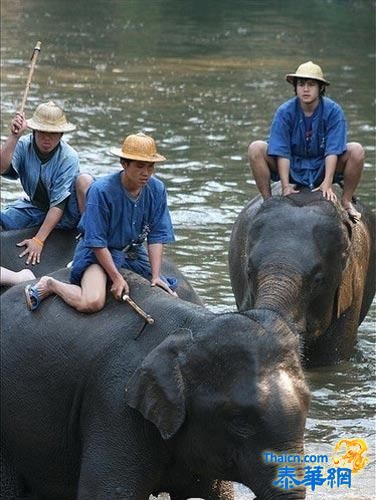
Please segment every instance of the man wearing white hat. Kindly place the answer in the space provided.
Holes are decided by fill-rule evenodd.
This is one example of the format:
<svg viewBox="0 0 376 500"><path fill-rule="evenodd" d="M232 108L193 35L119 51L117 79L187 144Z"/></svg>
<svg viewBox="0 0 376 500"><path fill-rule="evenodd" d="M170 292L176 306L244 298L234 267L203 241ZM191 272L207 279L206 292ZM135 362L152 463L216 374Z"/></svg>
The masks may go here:
<svg viewBox="0 0 376 500"><path fill-rule="evenodd" d="M324 197L335 202L336 196L332 188L333 182L343 181L342 205L347 211L351 220L356 223L362 215L356 210L353 195L361 177L364 165L364 149L358 142L347 143L347 124L342 108L332 100L324 96L325 90L329 83L324 77L320 66L309 61L300 65L295 73L287 74L285 79L294 87L296 96L283 104L277 109L272 122L268 143L261 141L252 142L248 149L250 167L259 190L264 199L271 196L270 181L281 180L282 192L285 196L298 192L299 186L305 186L313 190L321 190Z"/></svg>
<svg viewBox="0 0 376 500"><path fill-rule="evenodd" d="M76 248L71 269L70 284L64 283L48 276L42 277L35 286L28 285L25 290L27 303L30 310L35 310L44 298L54 293L58 295L69 305L82 312L95 312L103 308L105 302L107 281L111 286L111 291L116 299L121 299L124 294L129 294L128 285L119 268L128 268L150 280L152 286L156 285L165 289L168 293L176 295L174 291L175 280L160 275L162 261L163 245L174 241L174 233L168 208L166 189L162 181L153 176L155 163L166 159L157 152L154 138L142 134L133 134L126 137L121 148L111 148L110 153L120 158L121 171L99 178L91 185L87 193L86 207L79 226L82 236ZM147 251L144 245L147 241Z"/></svg>
<svg viewBox="0 0 376 500"><path fill-rule="evenodd" d="M45 240L54 228L70 229L77 226L84 205L85 193L93 178L87 174L79 175L79 159L75 150L62 139L63 133L75 130L75 126L68 122L62 109L51 101L39 105L30 120L26 121L23 114L17 112L11 123L11 132L1 149L0 174L11 179L19 179L26 195L24 199L18 200L0 213L0 224L3 230L19 229L36 226L36 232L33 238L22 241L17 245L26 247L19 257L26 256L26 264L39 264ZM32 128L32 133L22 136L27 127Z"/></svg>

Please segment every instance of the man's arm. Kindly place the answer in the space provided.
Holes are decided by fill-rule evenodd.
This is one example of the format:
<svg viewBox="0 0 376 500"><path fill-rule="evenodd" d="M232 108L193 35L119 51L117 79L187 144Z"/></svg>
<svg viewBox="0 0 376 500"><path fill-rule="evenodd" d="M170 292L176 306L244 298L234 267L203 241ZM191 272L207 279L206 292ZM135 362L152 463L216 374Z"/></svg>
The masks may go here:
<svg viewBox="0 0 376 500"><path fill-rule="evenodd" d="M23 114L17 112L11 123L11 132L1 148L0 155L0 175L5 174L9 169L11 164L14 151L18 141L27 127L26 121Z"/></svg>
<svg viewBox="0 0 376 500"><path fill-rule="evenodd" d="M159 243L154 243L152 244L148 244L148 252L152 275L151 282L151 286L158 286L162 288L172 295L176 295L170 288L161 278L160 274L162 262L163 252L163 244Z"/></svg>
<svg viewBox="0 0 376 500"><path fill-rule="evenodd" d="M320 186L313 190L314 191L321 190L325 198L331 201L336 201L337 198L332 188L333 180L337 164L338 156L331 154L325 157L325 176L323 181Z"/></svg>
<svg viewBox="0 0 376 500"><path fill-rule="evenodd" d="M163 251L163 245L160 243L156 243L150 244L148 246L149 262L150 261L152 276L152 285L155 285L160 278L160 273L162 261Z"/></svg>
<svg viewBox="0 0 376 500"><path fill-rule="evenodd" d="M300 191L295 190L292 185L290 185L289 181L290 161L288 158L278 157L277 162L278 171L281 181L282 191L283 197L294 193L298 193Z"/></svg>

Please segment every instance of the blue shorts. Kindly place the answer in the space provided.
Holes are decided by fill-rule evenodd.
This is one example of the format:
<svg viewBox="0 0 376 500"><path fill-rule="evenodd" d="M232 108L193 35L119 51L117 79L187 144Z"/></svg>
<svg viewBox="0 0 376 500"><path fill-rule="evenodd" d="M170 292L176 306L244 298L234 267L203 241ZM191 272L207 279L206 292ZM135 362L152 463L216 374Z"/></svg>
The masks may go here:
<svg viewBox="0 0 376 500"><path fill-rule="evenodd" d="M47 212L32 204L32 202L28 200L18 200L0 212L0 224L4 230L24 229L25 228L41 226L46 216ZM81 216L78 205L75 186L75 181L72 184L71 194L68 198L64 209L64 213L62 218L56 226L59 229L71 229L76 228Z"/></svg>

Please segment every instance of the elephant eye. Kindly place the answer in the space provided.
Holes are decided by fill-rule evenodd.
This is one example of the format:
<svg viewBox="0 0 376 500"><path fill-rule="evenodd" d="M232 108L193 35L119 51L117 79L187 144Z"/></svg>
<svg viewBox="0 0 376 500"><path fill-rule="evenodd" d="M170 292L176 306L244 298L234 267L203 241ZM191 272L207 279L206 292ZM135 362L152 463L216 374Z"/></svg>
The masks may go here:
<svg viewBox="0 0 376 500"><path fill-rule="evenodd" d="M317 284L319 284L323 282L325 278L325 277L324 273L320 272L322 273L318 273L314 278L314 282Z"/></svg>
<svg viewBox="0 0 376 500"><path fill-rule="evenodd" d="M322 270L321 266L317 266L313 271L311 275L311 283L314 288L318 287L324 284L325 282L325 272Z"/></svg>

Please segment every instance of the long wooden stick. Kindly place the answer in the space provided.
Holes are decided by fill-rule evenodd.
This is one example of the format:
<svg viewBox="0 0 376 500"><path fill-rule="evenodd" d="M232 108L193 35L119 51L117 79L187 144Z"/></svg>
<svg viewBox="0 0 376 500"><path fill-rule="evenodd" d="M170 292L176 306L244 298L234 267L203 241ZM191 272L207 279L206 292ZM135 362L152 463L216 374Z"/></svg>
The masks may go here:
<svg viewBox="0 0 376 500"><path fill-rule="evenodd" d="M31 64L29 73L24 92L23 97L19 111L21 113L25 112L24 111L25 106L30 86L31 81L33 74L37 58L41 48L41 43L42 42L38 41L33 51L31 58Z"/></svg>

